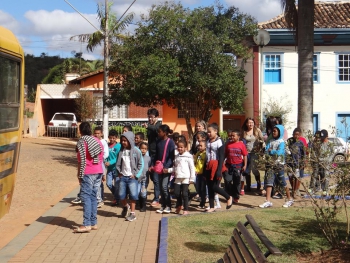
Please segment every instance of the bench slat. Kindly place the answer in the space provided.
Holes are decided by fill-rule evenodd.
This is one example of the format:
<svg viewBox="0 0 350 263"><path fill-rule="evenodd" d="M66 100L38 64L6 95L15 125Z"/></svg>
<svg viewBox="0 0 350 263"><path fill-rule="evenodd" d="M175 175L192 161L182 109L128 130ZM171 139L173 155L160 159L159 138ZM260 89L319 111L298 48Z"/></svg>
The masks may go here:
<svg viewBox="0 0 350 263"><path fill-rule="evenodd" d="M231 262L231 261L227 253L225 253L223 257L224 262L227 263L233 263L235 262Z"/></svg>
<svg viewBox="0 0 350 263"><path fill-rule="evenodd" d="M265 256L267 256L270 254L281 256L282 254L282 252L276 247L273 244L267 237L263 232L251 215L246 215L247 220L249 220L243 225L246 226L249 224L250 224L252 228L261 241L266 247L268 249L269 253L265 253Z"/></svg>
<svg viewBox="0 0 350 263"><path fill-rule="evenodd" d="M246 261L247 262L249 263L256 262L252 255L248 249L246 245L242 239L242 238L239 233L237 229L234 229L233 234L234 240L237 242L238 246L243 254Z"/></svg>
<svg viewBox="0 0 350 263"><path fill-rule="evenodd" d="M231 245L228 247L228 251L229 249L233 255L235 259L234 262L241 263L245 263L245 260L238 246L238 244L232 236L230 240ZM232 258L231 261L233 261ZM230 252L229 255L230 257Z"/></svg>
<svg viewBox="0 0 350 263"><path fill-rule="evenodd" d="M260 249L256 242L247 229L241 222L238 222L237 227L241 234L244 238L248 244L248 246L252 251L255 256L256 260L260 263L264 263L268 261L267 260L263 253Z"/></svg>

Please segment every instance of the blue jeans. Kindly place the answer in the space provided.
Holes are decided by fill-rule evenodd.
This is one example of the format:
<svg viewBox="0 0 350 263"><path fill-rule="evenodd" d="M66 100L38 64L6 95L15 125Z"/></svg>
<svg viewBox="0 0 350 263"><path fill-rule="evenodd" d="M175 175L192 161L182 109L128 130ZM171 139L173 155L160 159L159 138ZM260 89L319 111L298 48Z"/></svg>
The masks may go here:
<svg viewBox="0 0 350 263"><path fill-rule="evenodd" d="M140 197L143 198L147 198L147 187L146 180L141 180L143 181L139 182L138 187L138 192Z"/></svg>
<svg viewBox="0 0 350 263"><path fill-rule="evenodd" d="M161 192L160 190L161 198L161 205L163 208L168 207L172 208L171 207L171 202L170 197L169 190L168 186L170 177L171 174L167 173L169 174L165 174L159 175L159 182L161 186Z"/></svg>
<svg viewBox="0 0 350 263"><path fill-rule="evenodd" d="M128 192L130 200L138 200L138 194L139 196L138 187L139 183L137 179L138 178L131 178L128 176L122 176L120 177L119 186L119 195L118 193L119 200L125 200Z"/></svg>
<svg viewBox="0 0 350 263"><path fill-rule="evenodd" d="M283 187L284 189L287 185L284 175L284 167L282 166L280 166L273 169L274 168L271 168L266 171L265 178L266 186L271 186L278 185Z"/></svg>
<svg viewBox="0 0 350 263"><path fill-rule="evenodd" d="M153 172L151 174L151 180L153 181L154 187L154 197L153 201L155 201L159 202L160 188L159 175L157 173Z"/></svg>
<svg viewBox="0 0 350 263"><path fill-rule="evenodd" d="M92 174L88 175L84 175L81 182L81 189L80 196L83 202L83 225L86 226L92 226L97 224L97 192L99 189L101 182L102 174Z"/></svg>
<svg viewBox="0 0 350 263"><path fill-rule="evenodd" d="M116 200L118 200L117 195L118 197L119 187L119 177L116 176L116 170L113 170L108 172L106 178L106 184L109 189L113 195Z"/></svg>

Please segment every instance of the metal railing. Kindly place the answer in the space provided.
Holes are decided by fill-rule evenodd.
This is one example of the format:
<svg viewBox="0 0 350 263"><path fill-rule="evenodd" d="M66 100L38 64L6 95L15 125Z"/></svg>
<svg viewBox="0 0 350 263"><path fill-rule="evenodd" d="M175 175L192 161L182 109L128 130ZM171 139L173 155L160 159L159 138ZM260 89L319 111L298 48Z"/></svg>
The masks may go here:
<svg viewBox="0 0 350 263"><path fill-rule="evenodd" d="M43 136L52 137L58 137L73 138L77 138L78 136L78 129L77 127L73 128L63 127L55 127L46 125L45 128L45 135Z"/></svg>

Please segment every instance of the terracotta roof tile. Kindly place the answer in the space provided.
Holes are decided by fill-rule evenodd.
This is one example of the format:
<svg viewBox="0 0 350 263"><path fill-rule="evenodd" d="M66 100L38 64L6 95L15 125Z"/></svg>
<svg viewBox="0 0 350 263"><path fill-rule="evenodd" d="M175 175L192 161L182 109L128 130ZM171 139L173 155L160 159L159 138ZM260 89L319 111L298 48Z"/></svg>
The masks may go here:
<svg viewBox="0 0 350 263"><path fill-rule="evenodd" d="M315 20L314 22L315 28L350 28L350 2L315 2ZM264 22L258 24L259 28L264 29L286 29L288 28L283 14L282 14L268 21Z"/></svg>

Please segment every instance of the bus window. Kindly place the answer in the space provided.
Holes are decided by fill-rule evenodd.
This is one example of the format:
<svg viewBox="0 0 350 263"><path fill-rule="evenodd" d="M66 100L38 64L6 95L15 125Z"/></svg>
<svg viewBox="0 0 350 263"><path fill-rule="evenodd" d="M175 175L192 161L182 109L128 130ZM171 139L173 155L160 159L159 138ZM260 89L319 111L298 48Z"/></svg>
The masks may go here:
<svg viewBox="0 0 350 263"><path fill-rule="evenodd" d="M7 57L0 56L0 113L0 130L15 129L19 127L19 120L20 98L20 62L11 59Z"/></svg>

